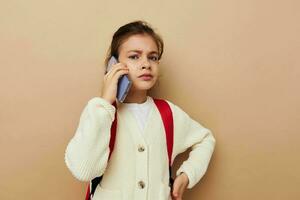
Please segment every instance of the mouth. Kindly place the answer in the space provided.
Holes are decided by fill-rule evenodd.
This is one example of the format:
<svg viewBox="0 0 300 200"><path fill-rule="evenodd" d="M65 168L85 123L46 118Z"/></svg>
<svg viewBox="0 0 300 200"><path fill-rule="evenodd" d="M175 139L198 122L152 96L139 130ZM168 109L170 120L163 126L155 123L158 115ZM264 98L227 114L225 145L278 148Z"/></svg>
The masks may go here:
<svg viewBox="0 0 300 200"><path fill-rule="evenodd" d="M147 81L148 80L150 80L154 77L150 74L145 74L138 77L139 78L140 78Z"/></svg>

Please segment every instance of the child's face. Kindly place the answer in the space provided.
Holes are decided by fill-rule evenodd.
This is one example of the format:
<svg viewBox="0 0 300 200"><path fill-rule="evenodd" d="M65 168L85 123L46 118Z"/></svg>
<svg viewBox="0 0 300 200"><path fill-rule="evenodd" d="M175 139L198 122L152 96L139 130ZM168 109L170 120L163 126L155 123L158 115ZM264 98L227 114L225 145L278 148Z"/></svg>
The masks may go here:
<svg viewBox="0 0 300 200"><path fill-rule="evenodd" d="M154 85L157 80L158 76L158 63L159 65L158 56L158 49L156 44L152 37L148 35L140 34L136 34L138 35L133 35L128 38L125 42L123 42L119 49L119 59L118 57L119 62L126 64L129 70L129 75L128 73L129 78L132 82L131 90L146 90L150 89ZM146 73L152 75L152 78L148 80L142 77L138 77Z"/></svg>

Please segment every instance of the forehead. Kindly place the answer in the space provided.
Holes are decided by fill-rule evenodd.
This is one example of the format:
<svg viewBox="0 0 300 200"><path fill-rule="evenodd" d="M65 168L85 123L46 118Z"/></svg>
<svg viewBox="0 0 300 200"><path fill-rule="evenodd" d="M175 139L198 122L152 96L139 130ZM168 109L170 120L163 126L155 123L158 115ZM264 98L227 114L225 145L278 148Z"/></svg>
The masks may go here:
<svg viewBox="0 0 300 200"><path fill-rule="evenodd" d="M157 45L151 36L142 34L137 34L139 35L133 35L128 38L124 41L120 47L120 52L122 51L126 53L131 50L140 50L146 52L158 51Z"/></svg>

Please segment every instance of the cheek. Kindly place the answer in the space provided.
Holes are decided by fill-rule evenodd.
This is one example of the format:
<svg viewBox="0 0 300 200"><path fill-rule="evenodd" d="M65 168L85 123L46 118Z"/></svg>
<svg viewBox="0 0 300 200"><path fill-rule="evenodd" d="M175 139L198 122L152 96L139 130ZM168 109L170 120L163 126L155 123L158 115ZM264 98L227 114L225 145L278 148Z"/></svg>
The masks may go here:
<svg viewBox="0 0 300 200"><path fill-rule="evenodd" d="M156 75L157 77L159 74L159 68L156 66L152 68L152 73Z"/></svg>
<svg viewBox="0 0 300 200"><path fill-rule="evenodd" d="M137 71L138 67L139 68L138 64L132 61L128 61L123 63L129 68L129 72L131 73L135 73L133 72Z"/></svg>
<svg viewBox="0 0 300 200"><path fill-rule="evenodd" d="M131 67L129 67L129 71L127 75L128 75L128 77L132 80L136 79L138 75L136 70Z"/></svg>

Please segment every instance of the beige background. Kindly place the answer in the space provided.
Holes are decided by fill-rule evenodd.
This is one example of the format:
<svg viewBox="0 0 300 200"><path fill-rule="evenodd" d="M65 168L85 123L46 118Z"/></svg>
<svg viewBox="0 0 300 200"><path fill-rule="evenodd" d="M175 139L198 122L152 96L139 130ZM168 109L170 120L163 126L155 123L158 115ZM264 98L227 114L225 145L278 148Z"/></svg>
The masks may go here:
<svg viewBox="0 0 300 200"><path fill-rule="evenodd" d="M206 175L192 190L188 190L184 196L184 200L300 200L300 158L299 154L300 112L299 76L300 26L299 1L255 0L243 1L239 0L181 1L168 0L160 1L64 1L11 0L1 1L0 10L0 92L0 155L1 159L0 182L0 199L11 200L23 199L28 200L38 199L49 200L83 200L85 193L86 185L73 178L64 163L64 151L77 126L80 114L87 101L92 97L98 95L101 87L104 56L114 31L120 26L132 20L143 19L151 23L163 37L166 45L161 66L163 76L153 92L155 96L169 99L180 106L194 118L212 130L217 140L215 152ZM188 156L186 152L176 160L176 167Z"/></svg>

